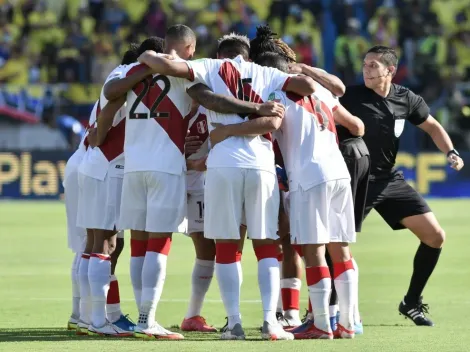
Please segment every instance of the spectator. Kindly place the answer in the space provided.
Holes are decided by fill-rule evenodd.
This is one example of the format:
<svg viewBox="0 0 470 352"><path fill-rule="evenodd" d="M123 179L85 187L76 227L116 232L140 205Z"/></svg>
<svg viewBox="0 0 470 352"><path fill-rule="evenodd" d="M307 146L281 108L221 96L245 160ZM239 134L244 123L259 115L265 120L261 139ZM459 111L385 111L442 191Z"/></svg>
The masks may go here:
<svg viewBox="0 0 470 352"><path fill-rule="evenodd" d="M312 40L309 34L305 33L300 33L296 38L296 45L294 46L294 50L297 55L297 62L306 64L311 66L318 67L319 60L318 55L313 45Z"/></svg>
<svg viewBox="0 0 470 352"><path fill-rule="evenodd" d="M120 27L129 24L129 18L126 12L121 8L116 0L109 0L105 9L103 19L106 25L109 32L115 34L117 33Z"/></svg>
<svg viewBox="0 0 470 352"><path fill-rule="evenodd" d="M164 37L166 32L167 24L167 17L162 8L160 1L151 1L148 9L146 18L147 26L147 33L151 36L155 36Z"/></svg>
<svg viewBox="0 0 470 352"><path fill-rule="evenodd" d="M99 22L100 24L103 18L105 7L105 1L103 0L88 0L89 11L90 15L94 18L96 25L97 28L99 24Z"/></svg>
<svg viewBox="0 0 470 352"><path fill-rule="evenodd" d="M57 57L58 82L63 83L73 83L79 81L79 77L81 58L79 49L74 46L73 42L71 37L69 36L64 42L63 46L59 49Z"/></svg>
<svg viewBox="0 0 470 352"><path fill-rule="evenodd" d="M28 67L29 62L24 52L24 48L22 44L17 44L19 45L14 46L12 50L9 58L4 65L4 66L0 68L0 83L7 83L17 85L21 85L26 86L28 83Z"/></svg>

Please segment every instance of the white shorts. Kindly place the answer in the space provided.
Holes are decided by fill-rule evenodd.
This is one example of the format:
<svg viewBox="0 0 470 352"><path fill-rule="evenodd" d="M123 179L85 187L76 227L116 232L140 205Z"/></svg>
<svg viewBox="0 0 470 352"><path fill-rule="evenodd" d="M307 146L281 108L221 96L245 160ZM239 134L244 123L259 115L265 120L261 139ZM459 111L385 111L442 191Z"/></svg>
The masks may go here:
<svg viewBox="0 0 470 352"><path fill-rule="evenodd" d="M290 217L290 193L288 192L282 192L282 191L280 192L281 196L281 200L283 205L284 211L288 217L289 215Z"/></svg>
<svg viewBox="0 0 470 352"><path fill-rule="evenodd" d="M206 174L204 199L205 208L204 237L212 239L239 239L243 212L245 212L246 222L250 239L278 239L277 230L279 207L279 194L278 183L276 175L266 171L241 168L215 168L207 170Z"/></svg>
<svg viewBox="0 0 470 352"><path fill-rule="evenodd" d="M79 198L78 171L76 170L69 173L67 177L64 180L64 196L66 212L67 224L68 246L74 253L81 253L85 249L86 239L86 229L77 226L77 218Z"/></svg>
<svg viewBox="0 0 470 352"><path fill-rule="evenodd" d="M179 232L186 232L187 227L186 180L186 174L176 175L153 171L143 171L141 172L132 172L124 174L123 190L121 208L120 228L152 232L166 233Z"/></svg>
<svg viewBox="0 0 470 352"><path fill-rule="evenodd" d="M77 226L92 229L97 229L110 230L119 229L118 223L119 221L121 200L122 186L123 181L122 178L106 176L103 181L79 173L78 177L80 193L79 194L79 203L77 221Z"/></svg>
<svg viewBox="0 0 470 352"><path fill-rule="evenodd" d="M291 240L293 244L325 244L331 242L341 242L352 243L356 241L354 208L350 184L350 180L346 179L340 179L320 184L305 191L300 186L298 190L290 192L290 203L291 211L290 220Z"/></svg>
<svg viewBox="0 0 470 352"><path fill-rule="evenodd" d="M188 229L187 234L195 233L204 231L204 190L197 191L187 191L187 207Z"/></svg>

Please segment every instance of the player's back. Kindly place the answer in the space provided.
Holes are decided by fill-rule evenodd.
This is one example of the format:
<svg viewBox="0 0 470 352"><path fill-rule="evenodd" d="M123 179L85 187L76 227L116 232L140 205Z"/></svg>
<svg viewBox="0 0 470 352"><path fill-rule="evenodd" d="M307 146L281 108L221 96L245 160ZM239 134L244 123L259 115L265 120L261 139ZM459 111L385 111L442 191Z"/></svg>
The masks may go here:
<svg viewBox="0 0 470 352"><path fill-rule="evenodd" d="M124 149L126 159L125 172L146 171L156 171L179 175L185 172L184 145L189 119L185 117L189 114L191 107L191 98L187 95L186 90L191 84L188 80L155 74L134 87L128 94L126 112L127 118ZM128 66L122 73L121 78L128 76L137 70L143 69L143 65L137 63Z"/></svg>
<svg viewBox="0 0 470 352"><path fill-rule="evenodd" d="M315 93L307 97L302 97L293 93L275 92L271 100L279 100L286 106L285 117L280 129L276 134L288 174L290 190L296 190L299 185L306 189L327 181L349 178L349 173L338 145L333 113L339 103L327 89L317 83Z"/></svg>
<svg viewBox="0 0 470 352"><path fill-rule="evenodd" d="M189 126L189 136L197 136L199 141L203 143L197 152L188 156L188 159L195 160L200 159L208 155L209 149L209 136L207 122L207 117L206 113L207 111L204 107L200 106L196 114L190 119ZM203 190L204 186L205 172L198 171L194 170L187 170L187 191L196 191Z"/></svg>
<svg viewBox="0 0 470 352"><path fill-rule="evenodd" d="M243 60L241 55L232 60L204 60L205 70L206 75L201 75L198 68L193 66L197 79L209 86L216 94L230 95L241 100L257 103L264 103L272 91L283 87L290 76L275 69L261 66ZM228 167L251 168L264 170L274 173L274 155L270 136L259 136L257 137L231 137L216 145L210 152L207 163L208 168L219 167ZM250 116L231 114L220 114L209 110L207 114L209 125L209 130L213 129L210 123L233 124L242 122L250 118Z"/></svg>

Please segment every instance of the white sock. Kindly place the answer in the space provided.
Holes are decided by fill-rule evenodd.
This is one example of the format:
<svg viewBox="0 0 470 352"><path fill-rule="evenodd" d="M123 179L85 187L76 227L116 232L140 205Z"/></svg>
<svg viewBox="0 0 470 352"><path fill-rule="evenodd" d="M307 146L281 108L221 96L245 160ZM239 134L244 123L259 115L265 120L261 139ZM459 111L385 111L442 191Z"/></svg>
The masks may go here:
<svg viewBox="0 0 470 352"><path fill-rule="evenodd" d="M358 286L359 288L359 271L357 263L353 257L351 258L354 268L354 272L356 277L356 281L354 296L354 322L357 323L361 323L361 318L359 310L359 298L358 300L359 291Z"/></svg>
<svg viewBox="0 0 470 352"><path fill-rule="evenodd" d="M279 296L280 288L280 281L279 266L277 258L268 258L270 257L258 261L258 282L260 290L263 309L263 320L266 321L270 324L277 324L276 313L276 308Z"/></svg>
<svg viewBox="0 0 470 352"><path fill-rule="evenodd" d="M92 308L91 323L93 326L98 328L104 326L106 322L106 300L109 288L111 272L111 261L109 255L99 254L91 254L90 258L88 274L91 292Z"/></svg>
<svg viewBox="0 0 470 352"><path fill-rule="evenodd" d="M309 267L306 269L307 275L307 281L309 284L308 288L314 319L314 325L319 329L326 332L331 332L328 307L329 307L329 298L331 291L331 279L329 276L329 271L328 267Z"/></svg>
<svg viewBox="0 0 470 352"><path fill-rule="evenodd" d="M163 289L166 276L167 255L157 252L147 251L144 260L142 272L142 292L139 313L139 318L138 325L144 328L152 326L155 322L155 314L159 300L160 300Z"/></svg>
<svg viewBox="0 0 470 352"><path fill-rule="evenodd" d="M75 319L79 319L80 313L80 297L79 274L79 266L82 253L76 253L73 261L71 270L72 290L72 313L71 317Z"/></svg>
<svg viewBox="0 0 470 352"><path fill-rule="evenodd" d="M329 308L329 315L330 317L334 317L336 316L339 309L339 306L337 305L330 305Z"/></svg>
<svg viewBox="0 0 470 352"><path fill-rule="evenodd" d="M281 291L279 291L279 293L277 305L276 312L284 313L282 312L284 312L283 308L283 304ZM281 281L282 283L282 260L278 260L279 270Z"/></svg>
<svg viewBox="0 0 470 352"><path fill-rule="evenodd" d="M90 255L83 253L79 265L79 275L80 297L80 321L86 324L90 324L91 312L91 305L90 286L88 278L88 273L89 261Z"/></svg>
<svg viewBox="0 0 470 352"><path fill-rule="evenodd" d="M197 259L197 257L192 272L191 291L191 295L189 303L188 310L185 317L186 319L191 317L200 316L201 311L204 299L207 292L210 286L213 276L214 272L215 262L213 261Z"/></svg>
<svg viewBox="0 0 470 352"><path fill-rule="evenodd" d="M222 299L228 316L228 328L231 330L236 323L241 323L240 304L240 290L242 282L242 270L240 262L233 262L235 263L225 264L215 263L215 271L221 294Z"/></svg>
<svg viewBox="0 0 470 352"><path fill-rule="evenodd" d="M106 312L108 321L113 323L120 319L122 313L120 305L119 285L116 277L113 273L110 278L109 290L107 295L106 304Z"/></svg>
<svg viewBox="0 0 470 352"><path fill-rule="evenodd" d="M354 269L349 269L344 271L338 275L335 274L335 278L334 281L338 296L339 308L341 313L340 316L340 320L338 323L342 325L346 329L354 331L354 297L355 293L356 277ZM336 263L335 266L335 273L341 272L336 269Z"/></svg>
<svg viewBox="0 0 470 352"><path fill-rule="evenodd" d="M131 239L130 244L131 249L130 268L130 276L134 294L135 301L137 306L137 309L140 310L141 299L142 293L142 272L147 246L147 241L143 241Z"/></svg>

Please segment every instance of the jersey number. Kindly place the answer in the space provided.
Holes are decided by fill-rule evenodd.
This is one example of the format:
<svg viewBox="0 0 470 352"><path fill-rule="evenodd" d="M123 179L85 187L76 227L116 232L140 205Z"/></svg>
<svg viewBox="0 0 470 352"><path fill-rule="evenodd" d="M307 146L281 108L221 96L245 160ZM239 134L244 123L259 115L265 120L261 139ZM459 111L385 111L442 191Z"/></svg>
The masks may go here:
<svg viewBox="0 0 470 352"><path fill-rule="evenodd" d="M330 111L326 105L320 100L318 98L315 94L310 95L308 98L313 109L313 114L314 114L317 126L320 130L321 131L328 129L330 122L329 114L330 115L332 116Z"/></svg>
<svg viewBox="0 0 470 352"><path fill-rule="evenodd" d="M131 107L129 114L129 119L138 119L161 118L170 118L170 112L158 112L156 111L164 98L166 97L170 90L171 86L170 80L166 76L160 75L156 75L150 82L146 79L140 82L145 86L141 92L137 97L135 101ZM151 113L136 113L135 111L139 105L147 95L151 89L158 85L157 84L158 81L164 82L164 86L160 93L156 98L152 105L149 109Z"/></svg>

